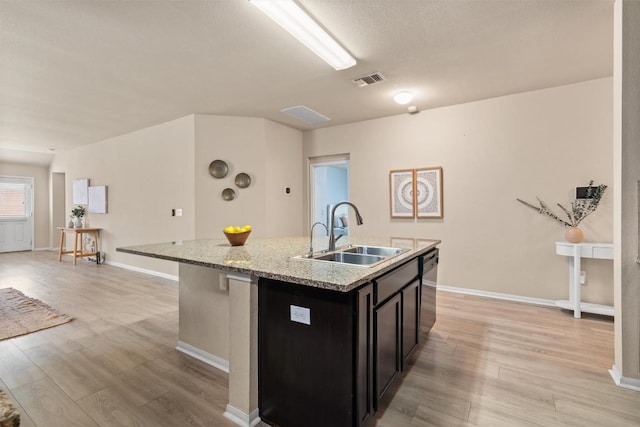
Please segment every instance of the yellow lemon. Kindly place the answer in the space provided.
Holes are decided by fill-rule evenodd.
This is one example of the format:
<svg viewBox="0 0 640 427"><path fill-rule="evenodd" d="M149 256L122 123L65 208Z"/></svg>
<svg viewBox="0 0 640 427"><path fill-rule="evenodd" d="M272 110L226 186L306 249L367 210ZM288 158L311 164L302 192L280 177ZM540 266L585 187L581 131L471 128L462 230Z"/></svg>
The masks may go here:
<svg viewBox="0 0 640 427"><path fill-rule="evenodd" d="M234 231L232 232L237 233L243 232L242 231L242 229L238 226L234 226Z"/></svg>
<svg viewBox="0 0 640 427"><path fill-rule="evenodd" d="M246 225L242 227L244 231L251 231L252 229L253 228L249 225Z"/></svg>
<svg viewBox="0 0 640 427"><path fill-rule="evenodd" d="M233 233L234 231L234 227L232 226L226 226L228 227L224 228L224 232L229 233Z"/></svg>

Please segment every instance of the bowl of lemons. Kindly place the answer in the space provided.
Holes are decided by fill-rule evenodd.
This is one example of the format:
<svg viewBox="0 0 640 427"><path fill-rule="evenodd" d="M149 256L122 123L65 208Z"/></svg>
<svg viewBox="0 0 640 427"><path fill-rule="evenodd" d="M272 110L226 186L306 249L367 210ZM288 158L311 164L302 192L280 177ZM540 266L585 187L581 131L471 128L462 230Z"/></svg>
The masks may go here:
<svg viewBox="0 0 640 427"><path fill-rule="evenodd" d="M223 231L227 239L232 246L243 246L252 230L252 228L250 225L246 225L242 227L236 226L230 226L226 227Z"/></svg>

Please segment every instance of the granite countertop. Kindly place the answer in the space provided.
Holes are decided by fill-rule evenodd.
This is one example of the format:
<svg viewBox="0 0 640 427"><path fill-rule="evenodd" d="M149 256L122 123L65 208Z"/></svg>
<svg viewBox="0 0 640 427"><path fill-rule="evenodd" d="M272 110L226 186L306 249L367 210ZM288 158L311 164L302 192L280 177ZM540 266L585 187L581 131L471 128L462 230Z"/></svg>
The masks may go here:
<svg viewBox="0 0 640 427"><path fill-rule="evenodd" d="M440 240L405 238L350 237L349 242L338 242L338 248L345 244L409 248L409 250L382 263L369 267L319 261L294 257L308 253L309 237L291 237L261 238L249 237L244 246L231 246L226 239L208 239L170 242L123 247L115 249L120 252L209 267L228 272L239 273L261 278L269 278L297 284L347 292L390 270L401 263L424 253L439 244ZM314 247L317 251L327 247L327 237L314 239Z"/></svg>

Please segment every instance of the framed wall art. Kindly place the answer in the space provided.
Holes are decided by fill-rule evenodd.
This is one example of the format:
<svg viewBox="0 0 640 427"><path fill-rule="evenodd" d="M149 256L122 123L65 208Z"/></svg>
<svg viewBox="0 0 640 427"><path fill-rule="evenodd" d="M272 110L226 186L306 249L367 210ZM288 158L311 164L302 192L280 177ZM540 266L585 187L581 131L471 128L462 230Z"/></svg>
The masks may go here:
<svg viewBox="0 0 640 427"><path fill-rule="evenodd" d="M415 202L416 218L443 218L442 167L435 166L415 169Z"/></svg>
<svg viewBox="0 0 640 427"><path fill-rule="evenodd" d="M391 218L411 218L415 217L414 190L414 169L403 169L401 170L391 170L389 175L390 183L390 212Z"/></svg>
<svg viewBox="0 0 640 427"><path fill-rule="evenodd" d="M88 211L91 213L101 213L106 214L108 205L107 204L107 186L89 186L88 189Z"/></svg>
<svg viewBox="0 0 640 427"><path fill-rule="evenodd" d="M73 179L73 205L88 205L88 195L89 179Z"/></svg>

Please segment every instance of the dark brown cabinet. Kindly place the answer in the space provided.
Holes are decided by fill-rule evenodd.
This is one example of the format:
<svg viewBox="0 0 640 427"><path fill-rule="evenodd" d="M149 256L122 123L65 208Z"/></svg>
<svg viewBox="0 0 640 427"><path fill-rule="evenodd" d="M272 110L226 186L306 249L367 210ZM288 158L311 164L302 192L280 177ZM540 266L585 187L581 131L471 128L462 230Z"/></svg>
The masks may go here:
<svg viewBox="0 0 640 427"><path fill-rule="evenodd" d="M347 426L366 426L400 372L406 368L407 360L418 345L420 333L421 287L424 257L420 255L351 292L340 292L288 283L270 279L260 279L258 289L258 369L259 409L261 419L269 424L282 427Z"/></svg>
<svg viewBox="0 0 640 427"><path fill-rule="evenodd" d="M401 290L402 300L402 326L401 330L402 354L402 362L403 370L406 365L410 356L417 347L419 342L420 312L420 281L416 280Z"/></svg>
<svg viewBox="0 0 640 427"><path fill-rule="evenodd" d="M401 315L401 298L399 294L396 295L374 309L375 357L376 410L378 408L378 404L395 378L401 372L401 346L400 341Z"/></svg>
<svg viewBox="0 0 640 427"><path fill-rule="evenodd" d="M258 291L258 380L260 417L267 423L283 427L308 426L353 426L356 389L354 384L355 332L354 293L335 292L268 279L260 279ZM298 317L295 313L304 313Z"/></svg>
<svg viewBox="0 0 640 427"><path fill-rule="evenodd" d="M357 291L358 295L358 320L357 324L358 330L357 355L356 364L357 388L357 414L359 425L364 425L375 410L373 405L374 399L373 385L374 381L373 376L373 353L374 349L373 342L374 321L373 310L373 285L370 284Z"/></svg>
<svg viewBox="0 0 640 427"><path fill-rule="evenodd" d="M417 345L419 324L418 319L420 308L419 281L421 257L409 261L388 273L374 280L375 303L374 310L374 356L375 388L376 392L374 404L377 410L380 406L380 402L394 380L403 369L403 365L405 360Z"/></svg>

